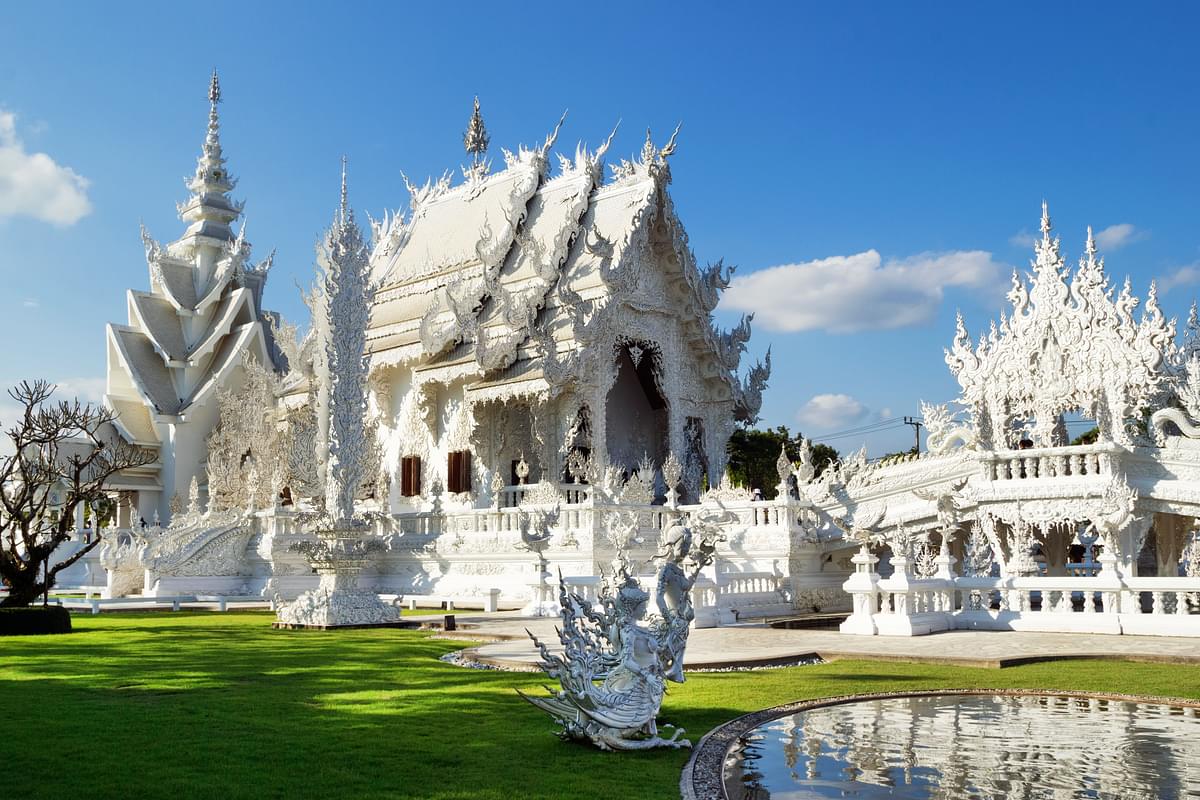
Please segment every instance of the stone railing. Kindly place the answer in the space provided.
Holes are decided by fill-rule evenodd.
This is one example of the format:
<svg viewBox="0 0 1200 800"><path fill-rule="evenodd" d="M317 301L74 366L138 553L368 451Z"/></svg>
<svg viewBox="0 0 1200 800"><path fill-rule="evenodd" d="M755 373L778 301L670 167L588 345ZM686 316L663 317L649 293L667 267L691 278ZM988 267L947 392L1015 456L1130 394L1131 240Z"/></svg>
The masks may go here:
<svg viewBox="0 0 1200 800"><path fill-rule="evenodd" d="M1095 444L1018 450L995 451L980 456L984 476L991 481L1112 475L1115 447L1109 442Z"/></svg>
<svg viewBox="0 0 1200 800"><path fill-rule="evenodd" d="M754 617L780 616L791 612L792 605L785 591L787 584L786 578L770 573L760 572L756 573L730 573L719 575L716 590L716 605L719 612L728 612L736 621Z"/></svg>
<svg viewBox="0 0 1200 800"><path fill-rule="evenodd" d="M562 498L562 502L569 505L585 504L592 497L592 487L588 484L566 483L555 484ZM533 489L536 484L526 484L505 486L500 493L501 501L499 505L503 508L511 508L519 506L529 491Z"/></svg>
<svg viewBox="0 0 1200 800"><path fill-rule="evenodd" d="M853 596L854 613L843 626L843 632L886 635L918 635L952 629L1011 630L1188 636L1200 636L1200 578L1123 576L1110 566L1091 577L1062 576L1014 577L963 577L951 575L946 568L936 577L921 579L908 574L901 558L896 575L883 579L871 571L875 557L862 552L854 558L857 570L843 588Z"/></svg>
<svg viewBox="0 0 1200 800"><path fill-rule="evenodd" d="M773 501L742 501L726 503L720 507L697 504L676 506L615 504L589 496L583 500L583 495L591 490L586 485L562 484L559 489L577 493L573 502L564 492L564 501L559 506L556 527L563 530L602 531L607 515L613 512L635 515L638 522L638 536L652 540L680 514L707 511L729 513L734 519L728 524L735 528L776 527L789 530L799 529L799 506L795 500L788 503ZM437 514L424 511L394 513L378 522L378 533L383 535L391 533L422 537L435 537L444 533L499 533L519 531L522 507L503 505L499 508L471 508L447 510ZM524 485L504 489L518 499L529 487Z"/></svg>
<svg viewBox="0 0 1200 800"><path fill-rule="evenodd" d="M784 615L793 611L786 594L787 578L769 573L732 573L719 575L716 582L702 575L693 588L692 597L697 627L711 627L721 624L732 624L740 619ZM592 604L597 603L602 579L597 576L565 576L562 582L569 590ZM637 576L641 584L652 595L650 612L661 613L653 596L657 578L655 574Z"/></svg>

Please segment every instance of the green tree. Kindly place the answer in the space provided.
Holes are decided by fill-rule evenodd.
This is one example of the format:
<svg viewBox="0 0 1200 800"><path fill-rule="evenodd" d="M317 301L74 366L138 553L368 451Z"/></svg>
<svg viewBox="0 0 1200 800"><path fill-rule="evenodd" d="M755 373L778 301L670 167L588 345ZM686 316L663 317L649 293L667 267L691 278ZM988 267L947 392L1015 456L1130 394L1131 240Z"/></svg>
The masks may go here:
<svg viewBox="0 0 1200 800"><path fill-rule="evenodd" d="M733 481L748 488L762 490L764 498L774 499L779 478L775 466L782 446L786 446L787 457L794 462L799 460L803 436L799 433L792 435L786 426L780 426L774 429L761 430L737 428L728 442L727 451L729 456L728 470ZM826 444L815 444L811 446L812 462L819 476L831 461L839 458L838 452Z"/></svg>
<svg viewBox="0 0 1200 800"><path fill-rule="evenodd" d="M902 451L898 451L885 454L877 459L879 461L887 461L902 456L909 456L919 454L915 446Z"/></svg>
<svg viewBox="0 0 1200 800"><path fill-rule="evenodd" d="M1097 441L1099 433L1098 427L1093 427L1075 438L1071 441L1071 445L1080 445L1093 444Z"/></svg>

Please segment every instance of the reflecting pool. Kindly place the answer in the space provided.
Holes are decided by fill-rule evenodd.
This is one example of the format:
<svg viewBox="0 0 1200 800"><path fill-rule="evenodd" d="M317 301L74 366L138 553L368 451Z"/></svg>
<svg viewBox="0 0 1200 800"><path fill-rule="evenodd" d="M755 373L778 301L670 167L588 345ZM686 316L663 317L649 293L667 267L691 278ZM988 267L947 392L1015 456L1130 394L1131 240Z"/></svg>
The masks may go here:
<svg viewBox="0 0 1200 800"><path fill-rule="evenodd" d="M1200 798L1200 709L1145 703L1051 695L942 695L862 700L799 712L764 723L743 736L730 752L724 767L725 790L733 800L799 800L803 798L1002 798L1009 800L1043 798L1116 798L1122 800Z"/></svg>

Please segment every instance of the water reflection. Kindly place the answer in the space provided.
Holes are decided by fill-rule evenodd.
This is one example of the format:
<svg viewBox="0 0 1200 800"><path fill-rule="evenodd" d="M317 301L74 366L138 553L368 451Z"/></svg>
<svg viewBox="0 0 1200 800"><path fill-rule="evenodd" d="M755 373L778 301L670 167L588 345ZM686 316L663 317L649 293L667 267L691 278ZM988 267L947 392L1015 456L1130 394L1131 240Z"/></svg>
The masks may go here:
<svg viewBox="0 0 1200 800"><path fill-rule="evenodd" d="M913 798L945 800L996 798L1027 800L1038 798L1111 798L1123 800L1164 800L1200 797L1200 710L1170 706L1059 696L941 695L861 701L806 711L766 723L747 734L732 751L725 767L726 790L733 800L798 800L805 798Z"/></svg>

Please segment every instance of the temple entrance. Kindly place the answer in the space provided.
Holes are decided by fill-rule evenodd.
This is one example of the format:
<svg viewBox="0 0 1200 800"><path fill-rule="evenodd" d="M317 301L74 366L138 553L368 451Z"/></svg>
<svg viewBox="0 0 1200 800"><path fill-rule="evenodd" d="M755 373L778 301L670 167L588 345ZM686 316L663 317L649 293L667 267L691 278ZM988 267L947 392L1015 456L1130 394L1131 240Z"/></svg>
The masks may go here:
<svg viewBox="0 0 1200 800"><path fill-rule="evenodd" d="M623 469L627 475L632 474L641 458L647 455L659 466L667 456L669 412L666 399L661 390L661 357L656 346L648 343L619 343L616 355L616 379L607 396L606 409L606 445L610 463Z"/></svg>

